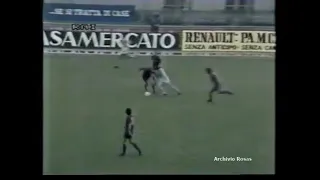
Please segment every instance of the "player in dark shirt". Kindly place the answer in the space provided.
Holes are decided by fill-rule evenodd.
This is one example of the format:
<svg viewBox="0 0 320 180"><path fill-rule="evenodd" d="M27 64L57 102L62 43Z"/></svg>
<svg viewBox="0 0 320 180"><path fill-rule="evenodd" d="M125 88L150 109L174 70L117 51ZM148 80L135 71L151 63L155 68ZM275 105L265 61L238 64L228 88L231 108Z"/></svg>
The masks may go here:
<svg viewBox="0 0 320 180"><path fill-rule="evenodd" d="M220 81L219 80L217 76L211 68L206 68L205 70L206 72L209 76L211 82L213 86L212 87L209 93L209 100L208 98L207 102L212 102L212 99L213 93L217 92L219 94L224 94L233 95L233 92L232 92L228 90L222 90Z"/></svg>
<svg viewBox="0 0 320 180"><path fill-rule="evenodd" d="M153 67L157 66L155 65L160 65L161 64L161 60L159 56L157 55L153 55L152 57L151 55L151 59L153 62Z"/></svg>
<svg viewBox="0 0 320 180"><path fill-rule="evenodd" d="M124 129L125 128L123 144L122 153L121 152L120 156L124 156L126 153L126 149L127 149L126 145L127 139L131 145L138 151L140 157L142 154L142 153L140 149L137 144L132 141L132 139L134 131L134 124L133 120L132 111L130 108L127 108L125 112L127 116L126 119L125 125Z"/></svg>
<svg viewBox="0 0 320 180"><path fill-rule="evenodd" d="M138 70L142 71L142 78L145 84L144 85L145 91L148 92L149 81L151 83L152 91L155 95L155 91L156 81L154 75L153 68L141 68Z"/></svg>
<svg viewBox="0 0 320 180"><path fill-rule="evenodd" d="M146 92L148 92L148 87L150 82L151 83L152 89L154 91L152 91L155 95L156 78L155 80L154 71L154 67L160 66L159 65L161 61L160 57L157 55L153 55L151 56L152 64L152 68L141 68L138 70L142 71L142 78L145 84L144 87Z"/></svg>

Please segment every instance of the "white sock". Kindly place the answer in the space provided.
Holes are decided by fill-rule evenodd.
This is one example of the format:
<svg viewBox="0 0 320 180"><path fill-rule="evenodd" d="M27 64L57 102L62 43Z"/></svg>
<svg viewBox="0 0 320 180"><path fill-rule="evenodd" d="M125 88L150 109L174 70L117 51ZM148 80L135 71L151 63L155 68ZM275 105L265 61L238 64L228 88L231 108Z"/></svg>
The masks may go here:
<svg viewBox="0 0 320 180"><path fill-rule="evenodd" d="M178 93L180 93L180 91L175 85L171 84L170 83L170 87L176 91Z"/></svg>

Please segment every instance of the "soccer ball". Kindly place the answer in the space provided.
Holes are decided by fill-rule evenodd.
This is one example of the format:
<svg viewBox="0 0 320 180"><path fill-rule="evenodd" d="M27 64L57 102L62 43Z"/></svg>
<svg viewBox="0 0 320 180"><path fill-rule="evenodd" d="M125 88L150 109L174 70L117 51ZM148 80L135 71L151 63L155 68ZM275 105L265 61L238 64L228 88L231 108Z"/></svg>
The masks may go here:
<svg viewBox="0 0 320 180"><path fill-rule="evenodd" d="M150 96L152 94L149 92L145 92L144 95L146 96Z"/></svg>

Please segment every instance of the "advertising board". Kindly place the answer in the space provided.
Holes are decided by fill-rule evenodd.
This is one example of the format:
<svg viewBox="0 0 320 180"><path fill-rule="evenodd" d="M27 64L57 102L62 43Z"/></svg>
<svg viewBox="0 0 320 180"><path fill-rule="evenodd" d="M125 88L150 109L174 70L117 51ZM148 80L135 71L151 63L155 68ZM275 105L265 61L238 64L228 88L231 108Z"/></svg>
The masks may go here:
<svg viewBox="0 0 320 180"><path fill-rule="evenodd" d="M48 30L43 30L43 44L45 48L53 48L76 49L119 49L121 46L121 40L124 39L129 40L130 44L129 46L131 49L152 50L175 50L179 49L180 41L180 33L157 33L123 32L98 32L94 31L92 32L70 31Z"/></svg>
<svg viewBox="0 0 320 180"><path fill-rule="evenodd" d="M129 23L133 21L135 13L135 6L129 5L100 5L78 4L67 4L49 3L45 3L43 7L43 17L44 21L63 22L83 22L106 23Z"/></svg>
<svg viewBox="0 0 320 180"><path fill-rule="evenodd" d="M275 52L276 44L276 36L274 31L195 31L184 30L182 33L182 38L181 43L182 47L182 51L201 51L205 52L224 51L260 52Z"/></svg>

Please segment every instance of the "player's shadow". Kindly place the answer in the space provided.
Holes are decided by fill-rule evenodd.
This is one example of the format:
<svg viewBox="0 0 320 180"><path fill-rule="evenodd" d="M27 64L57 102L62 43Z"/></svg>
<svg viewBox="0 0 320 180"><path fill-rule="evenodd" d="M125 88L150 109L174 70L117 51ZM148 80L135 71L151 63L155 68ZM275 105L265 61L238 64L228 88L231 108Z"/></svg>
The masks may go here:
<svg viewBox="0 0 320 180"><path fill-rule="evenodd" d="M139 156L138 154L134 153L129 153L124 156L119 156L119 153L118 156L120 158L140 158L144 156Z"/></svg>
<svg viewBox="0 0 320 180"><path fill-rule="evenodd" d="M179 97L179 95L173 94L161 95L163 94L153 94L152 97L158 98L162 98L171 97L169 98L174 97Z"/></svg>

